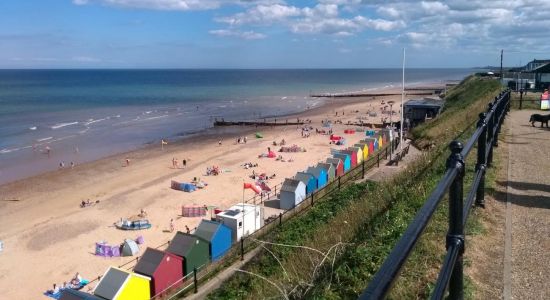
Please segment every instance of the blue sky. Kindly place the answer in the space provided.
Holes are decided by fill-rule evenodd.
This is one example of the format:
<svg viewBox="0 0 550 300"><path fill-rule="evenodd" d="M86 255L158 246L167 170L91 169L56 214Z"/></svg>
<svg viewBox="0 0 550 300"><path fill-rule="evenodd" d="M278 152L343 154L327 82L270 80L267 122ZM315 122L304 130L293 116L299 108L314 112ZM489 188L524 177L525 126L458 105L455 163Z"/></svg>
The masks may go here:
<svg viewBox="0 0 550 300"><path fill-rule="evenodd" d="M540 0L462 0L437 1L383 0L315 0L295 1L273 0L5 0L0 2L0 68L345 68L400 67L402 48L407 48L407 65L411 67L466 67L499 64L499 49L505 49L505 65L519 65L535 58L550 58L550 44L548 40L550 1Z"/></svg>

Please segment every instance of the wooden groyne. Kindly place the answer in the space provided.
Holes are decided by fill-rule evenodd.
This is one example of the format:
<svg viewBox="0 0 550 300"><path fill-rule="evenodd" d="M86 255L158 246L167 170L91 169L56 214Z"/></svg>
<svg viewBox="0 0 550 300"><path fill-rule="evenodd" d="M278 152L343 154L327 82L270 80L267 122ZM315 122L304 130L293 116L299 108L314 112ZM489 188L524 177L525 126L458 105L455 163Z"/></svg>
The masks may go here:
<svg viewBox="0 0 550 300"><path fill-rule="evenodd" d="M219 120L215 120L214 122L214 126L257 126L255 127L262 126L285 126L298 125L302 125L306 124L304 121L292 122L287 121L289 120L282 120L276 121L278 120L270 121L231 121Z"/></svg>
<svg viewBox="0 0 550 300"><path fill-rule="evenodd" d="M353 97L366 97L387 96L394 96L401 95L401 93L322 93L320 94L310 94L310 97L336 98ZM412 95L425 96L434 95L434 93L432 92L416 92L412 93L407 93L407 95Z"/></svg>

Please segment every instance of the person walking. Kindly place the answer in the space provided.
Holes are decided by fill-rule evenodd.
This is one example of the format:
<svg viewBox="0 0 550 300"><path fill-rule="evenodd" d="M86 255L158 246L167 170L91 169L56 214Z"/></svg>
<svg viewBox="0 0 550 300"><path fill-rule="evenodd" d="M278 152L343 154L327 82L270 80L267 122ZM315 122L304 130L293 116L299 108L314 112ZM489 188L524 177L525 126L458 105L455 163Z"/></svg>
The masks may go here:
<svg viewBox="0 0 550 300"><path fill-rule="evenodd" d="M170 232L173 232L175 229L174 223L172 218L170 221L169 228L170 226Z"/></svg>

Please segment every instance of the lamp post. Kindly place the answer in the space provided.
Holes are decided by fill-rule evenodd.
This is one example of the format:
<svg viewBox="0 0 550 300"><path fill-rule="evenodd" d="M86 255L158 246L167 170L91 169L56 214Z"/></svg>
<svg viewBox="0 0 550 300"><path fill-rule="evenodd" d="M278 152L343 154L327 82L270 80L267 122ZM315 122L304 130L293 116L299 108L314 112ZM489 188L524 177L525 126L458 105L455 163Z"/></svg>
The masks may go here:
<svg viewBox="0 0 550 300"><path fill-rule="evenodd" d="M392 121L393 109L392 107L395 102L393 101L388 101L388 103L390 106L390 127L393 131L393 125Z"/></svg>

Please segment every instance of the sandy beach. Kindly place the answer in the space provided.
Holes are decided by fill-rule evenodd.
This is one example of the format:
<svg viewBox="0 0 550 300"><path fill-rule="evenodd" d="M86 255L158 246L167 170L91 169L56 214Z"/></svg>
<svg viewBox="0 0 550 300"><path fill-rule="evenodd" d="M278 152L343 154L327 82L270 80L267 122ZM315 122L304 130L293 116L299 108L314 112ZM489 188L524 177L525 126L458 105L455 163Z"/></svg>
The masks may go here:
<svg viewBox="0 0 550 300"><path fill-rule="evenodd" d="M94 256L95 242L105 241L113 245L122 243L125 238L135 239L139 234L145 238L145 244L141 246L140 255L146 247L156 247L173 238L173 233L165 232L169 227L170 219L174 219L175 229L185 231L185 225L193 229L202 218L181 218L181 206L190 204L214 206L224 209L243 199L243 182L254 182L249 176L253 169L256 173L277 174L269 183L270 187L280 183L286 178L329 157L331 148L345 148L364 138L364 133L345 135L347 146L330 145L328 135L316 134L315 128L322 129L321 120L341 120L343 124L334 124L334 134L343 135L344 129L356 127L343 125L349 121L355 122L359 116L366 122L380 122L381 101L400 101L400 95L374 98L332 99L325 105L288 118L310 119L314 129L309 138L302 138L300 126L284 126L268 128L225 127L212 129L202 134L180 141L170 141L162 150L160 145L152 145L136 151L112 156L96 161L40 175L0 186L0 239L4 244L4 250L0 254L0 288L5 298L38 299L53 283L62 284L78 272L85 278L92 279L103 274L109 265L117 266L135 259L134 257L106 258ZM139 213L141 209L145 210L153 227L147 230L129 232L115 229L113 222ZM267 148L277 151L279 147L271 144L286 139L286 146L295 144L308 150L301 153L280 153L287 161L283 162L270 158L257 158L260 154L267 153ZM190 182L195 176L208 183L206 188L190 193L170 189L170 180ZM223 172L217 176L204 176L208 166L218 166ZM173 168L172 158L178 159L180 167L184 158L187 162L187 168ZM78 204L87 199L99 203L81 209ZM241 166L246 162L258 163L258 168L245 169ZM238 136L248 136L247 144L236 144ZM368 110L378 111L378 116L368 119ZM264 137L260 139L253 137L256 131L261 131ZM245 190L245 199L253 196L252 190ZM130 166L125 166L125 158L130 158ZM394 122L400 117L397 113L393 118Z"/></svg>

